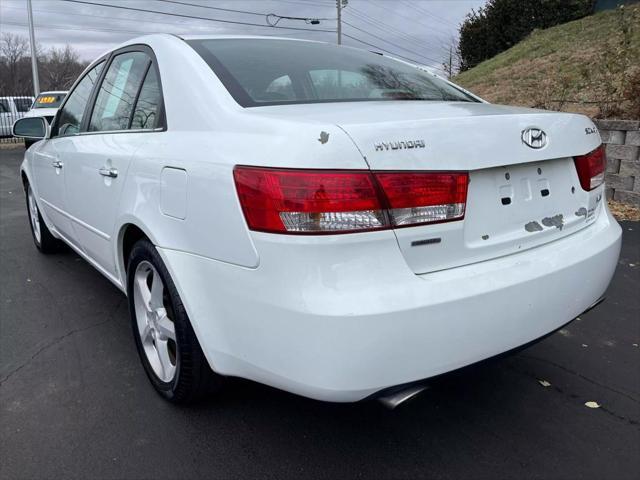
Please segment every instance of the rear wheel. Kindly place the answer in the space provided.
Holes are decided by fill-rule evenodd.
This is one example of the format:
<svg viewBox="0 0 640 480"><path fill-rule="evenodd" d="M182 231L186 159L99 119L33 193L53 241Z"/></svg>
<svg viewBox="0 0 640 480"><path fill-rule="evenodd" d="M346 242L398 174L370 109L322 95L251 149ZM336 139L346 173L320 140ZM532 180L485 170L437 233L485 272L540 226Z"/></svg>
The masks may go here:
<svg viewBox="0 0 640 480"><path fill-rule="evenodd" d="M188 403L201 398L219 386L222 378L211 370L192 328L190 322L171 277L155 247L147 240L140 240L134 245L129 258L127 273L127 290L134 337L138 351L146 373L158 393L168 400L175 403Z"/></svg>
<svg viewBox="0 0 640 480"><path fill-rule="evenodd" d="M34 192L29 184L26 185L26 199L29 221L34 242L39 251L45 254L55 253L61 248L61 242L53 236L44 221L39 211Z"/></svg>

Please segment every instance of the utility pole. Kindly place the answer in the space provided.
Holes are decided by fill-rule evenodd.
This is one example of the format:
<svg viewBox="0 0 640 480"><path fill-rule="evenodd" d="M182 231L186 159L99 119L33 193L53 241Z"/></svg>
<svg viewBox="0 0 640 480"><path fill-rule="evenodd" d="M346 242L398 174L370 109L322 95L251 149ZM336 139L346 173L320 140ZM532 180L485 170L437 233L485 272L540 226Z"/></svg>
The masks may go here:
<svg viewBox="0 0 640 480"><path fill-rule="evenodd" d="M342 9L347 6L348 0L336 0L337 14L337 44L341 46L342 40L342 26L341 13Z"/></svg>
<svg viewBox="0 0 640 480"><path fill-rule="evenodd" d="M32 72L33 80L34 96L36 97L39 95L40 91L37 61L34 28L32 8L32 4L31 0L27 0L28 19L29 25L30 44L31 54Z"/></svg>

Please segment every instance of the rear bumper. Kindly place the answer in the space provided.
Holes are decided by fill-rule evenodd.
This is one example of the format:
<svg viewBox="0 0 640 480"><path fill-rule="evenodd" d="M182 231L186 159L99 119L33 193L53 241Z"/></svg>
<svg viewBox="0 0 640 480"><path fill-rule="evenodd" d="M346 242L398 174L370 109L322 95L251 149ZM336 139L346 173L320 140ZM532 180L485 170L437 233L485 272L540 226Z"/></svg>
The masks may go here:
<svg viewBox="0 0 640 480"><path fill-rule="evenodd" d="M259 268L247 269L164 248L159 250L173 276L204 351L213 368L221 374L243 377L312 398L340 402L358 401L390 386L413 382L451 371L521 346L550 333L579 315L603 295L614 273L620 250L621 230L606 208L594 224L561 240L518 254L416 277L406 265L391 232L353 235L353 241L301 238L292 239L286 250L267 233L254 236L261 260Z"/></svg>

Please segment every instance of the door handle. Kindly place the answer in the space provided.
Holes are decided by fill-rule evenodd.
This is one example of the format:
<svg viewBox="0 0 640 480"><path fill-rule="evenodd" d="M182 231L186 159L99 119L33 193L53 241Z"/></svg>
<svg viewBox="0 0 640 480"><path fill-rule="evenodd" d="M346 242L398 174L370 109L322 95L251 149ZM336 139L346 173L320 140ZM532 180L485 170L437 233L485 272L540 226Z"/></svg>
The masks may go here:
<svg viewBox="0 0 640 480"><path fill-rule="evenodd" d="M52 162L52 166L57 169L61 169L63 166L63 162L60 160L55 160Z"/></svg>
<svg viewBox="0 0 640 480"><path fill-rule="evenodd" d="M103 167L99 169L100 176L101 175L107 177L114 178L118 176L118 171L116 168L112 167Z"/></svg>

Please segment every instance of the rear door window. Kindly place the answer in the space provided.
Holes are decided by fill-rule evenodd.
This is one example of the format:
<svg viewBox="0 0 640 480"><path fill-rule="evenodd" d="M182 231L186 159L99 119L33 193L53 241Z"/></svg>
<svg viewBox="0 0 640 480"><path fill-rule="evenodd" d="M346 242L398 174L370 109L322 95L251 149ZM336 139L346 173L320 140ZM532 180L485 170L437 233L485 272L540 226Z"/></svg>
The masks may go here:
<svg viewBox="0 0 640 480"><path fill-rule="evenodd" d="M135 51L120 54L114 57L99 89L94 109L89 124L88 131L92 132L101 131L117 131L129 129L134 112L137 96L151 62L149 56L145 53Z"/></svg>

